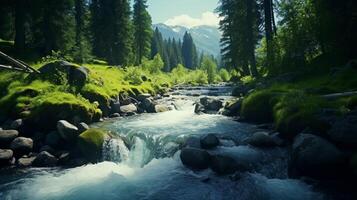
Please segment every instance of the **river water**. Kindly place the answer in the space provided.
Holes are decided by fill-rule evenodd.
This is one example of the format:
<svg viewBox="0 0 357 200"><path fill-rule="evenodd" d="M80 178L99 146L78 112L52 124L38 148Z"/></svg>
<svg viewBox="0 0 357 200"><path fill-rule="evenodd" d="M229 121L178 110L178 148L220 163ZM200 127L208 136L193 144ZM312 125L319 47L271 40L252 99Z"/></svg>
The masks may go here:
<svg viewBox="0 0 357 200"><path fill-rule="evenodd" d="M105 128L120 136L123 140L115 139L105 144L103 148L104 162L84 166L71 169L30 169L7 171L0 171L0 199L9 200L21 199L42 200L134 200L138 199L153 200L223 200L227 199L248 200L310 200L324 199L323 195L313 191L312 187L301 181L287 178L287 158L288 150L283 148L261 149L238 144L257 130L255 126L237 122L230 118L219 115L194 115L194 103L198 98L191 94L212 95L226 100L230 91L230 87L215 87L213 88L183 88L175 95L164 101L173 103L177 109L168 112L153 114L145 114L107 121L92 126ZM227 176L218 176L210 170L193 172L182 165L179 156L179 148L188 136L199 136L208 133L214 133L220 136L223 145L216 150L232 154L240 159L252 164L254 171L240 174L238 179Z"/></svg>

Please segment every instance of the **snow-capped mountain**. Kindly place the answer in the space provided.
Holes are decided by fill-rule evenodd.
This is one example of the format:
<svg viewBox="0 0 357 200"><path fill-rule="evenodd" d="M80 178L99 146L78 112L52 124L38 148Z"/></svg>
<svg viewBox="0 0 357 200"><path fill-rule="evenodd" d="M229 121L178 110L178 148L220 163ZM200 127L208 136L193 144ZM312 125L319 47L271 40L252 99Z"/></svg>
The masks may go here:
<svg viewBox="0 0 357 200"><path fill-rule="evenodd" d="M169 26L161 23L159 24L152 25L154 29L158 28L161 33L162 34L164 39L174 38L177 40L182 39L186 31L187 31L191 34L196 45L199 51L210 55L219 56L220 54L220 42L221 34L218 28L209 26L199 26L191 28L187 28L182 26Z"/></svg>

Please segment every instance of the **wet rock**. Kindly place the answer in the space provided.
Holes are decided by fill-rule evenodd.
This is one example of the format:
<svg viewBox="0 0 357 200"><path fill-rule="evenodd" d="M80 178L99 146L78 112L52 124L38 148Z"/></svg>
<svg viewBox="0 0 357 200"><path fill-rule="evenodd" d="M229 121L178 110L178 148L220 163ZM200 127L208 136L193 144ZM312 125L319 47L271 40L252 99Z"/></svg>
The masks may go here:
<svg viewBox="0 0 357 200"><path fill-rule="evenodd" d="M67 165L69 162L71 158L71 154L68 152L63 152L59 155L58 160L58 164L61 165Z"/></svg>
<svg viewBox="0 0 357 200"><path fill-rule="evenodd" d="M155 105L155 112L157 113L166 112L170 110L168 106L159 104L160 105Z"/></svg>
<svg viewBox="0 0 357 200"><path fill-rule="evenodd" d="M289 163L290 175L295 176L309 176L318 178L335 176L341 173L341 168L344 162L344 157L341 151L337 147L326 140L318 136L310 134L299 134L295 139L292 148L291 162Z"/></svg>
<svg viewBox="0 0 357 200"><path fill-rule="evenodd" d="M46 135L45 142L45 144L55 147L57 147L61 145L61 141L62 141L61 137L57 131L53 131Z"/></svg>
<svg viewBox="0 0 357 200"><path fill-rule="evenodd" d="M22 119L18 119L12 122L10 127L12 128L10 129L19 130L23 125L23 120Z"/></svg>
<svg viewBox="0 0 357 200"><path fill-rule="evenodd" d="M37 157L23 157L17 160L17 166L20 167L30 167L35 159Z"/></svg>
<svg viewBox="0 0 357 200"><path fill-rule="evenodd" d="M39 151L40 152L45 151L49 153L54 155L56 153L55 149L54 149L50 146L48 145L44 145L46 146L42 146Z"/></svg>
<svg viewBox="0 0 357 200"><path fill-rule="evenodd" d="M357 149L357 115L352 114L354 115L348 115L337 120L335 122L332 126L332 127L328 133L332 141L339 145L349 147L356 149Z"/></svg>
<svg viewBox="0 0 357 200"><path fill-rule="evenodd" d="M20 133L16 130L0 130L0 145L1 147L6 146L4 147L9 146L9 145L19 134Z"/></svg>
<svg viewBox="0 0 357 200"><path fill-rule="evenodd" d="M114 113L110 115L110 118L118 118L122 116L118 113Z"/></svg>
<svg viewBox="0 0 357 200"><path fill-rule="evenodd" d="M188 167L194 169L206 169L209 167L210 161L210 156L208 152L204 150L195 148L183 148L181 151L180 157L183 164Z"/></svg>
<svg viewBox="0 0 357 200"><path fill-rule="evenodd" d="M238 166L236 162L232 157L221 155L213 155L211 159L211 163L210 168L219 175L230 174L234 173L238 168Z"/></svg>
<svg viewBox="0 0 357 200"><path fill-rule="evenodd" d="M88 77L88 72L90 71L86 68L81 66L82 67L72 67L70 71L68 80L71 85L74 85L81 86L85 85L86 81Z"/></svg>
<svg viewBox="0 0 357 200"><path fill-rule="evenodd" d="M205 149L211 149L217 147L219 144L219 139L213 134L210 134L203 136L200 140L201 147Z"/></svg>
<svg viewBox="0 0 357 200"><path fill-rule="evenodd" d="M21 157L22 155L26 155L32 151L33 147L33 140L29 138L22 137L18 137L13 140L10 146L10 148L14 151L15 157Z"/></svg>
<svg viewBox="0 0 357 200"><path fill-rule="evenodd" d="M118 101L114 101L116 102L112 102L111 105L111 112L113 113L117 113L121 112L120 107L121 107L121 103Z"/></svg>
<svg viewBox="0 0 357 200"><path fill-rule="evenodd" d="M125 113L123 114L132 113L136 113L137 111L137 107L133 104L128 104L130 105L121 106L120 109L120 113Z"/></svg>
<svg viewBox="0 0 357 200"><path fill-rule="evenodd" d="M33 166L38 167L52 167L56 166L58 161L57 158L48 152L44 151L43 151L37 155L32 164Z"/></svg>
<svg viewBox="0 0 357 200"><path fill-rule="evenodd" d="M191 136L192 137L188 137L185 142L185 145L183 146L188 147L197 148L201 148L201 145L200 138Z"/></svg>
<svg viewBox="0 0 357 200"><path fill-rule="evenodd" d="M225 106L223 111L222 114L226 116L239 116L240 114L241 107L242 105L243 100L242 98L240 99L232 102L228 102Z"/></svg>
<svg viewBox="0 0 357 200"><path fill-rule="evenodd" d="M0 166L10 164L10 160L12 159L13 155L13 151L9 149L0 149Z"/></svg>
<svg viewBox="0 0 357 200"><path fill-rule="evenodd" d="M80 123L79 123L77 127L79 132L80 133L81 133L89 129L89 127L86 123L82 122Z"/></svg>
<svg viewBox="0 0 357 200"><path fill-rule="evenodd" d="M144 99L140 105L140 107L144 110L149 113L154 113L156 112L155 107L156 104L154 102L152 98L148 98Z"/></svg>
<svg viewBox="0 0 357 200"><path fill-rule="evenodd" d="M109 137L107 133L107 132L104 131L100 129L90 129L80 134L77 145L82 154L88 161L95 162L99 161L101 159L102 155L103 144L105 140Z"/></svg>
<svg viewBox="0 0 357 200"><path fill-rule="evenodd" d="M268 133L264 132L256 132L258 133L254 133L250 138L248 138L246 142L251 145L253 146L260 147L272 147L277 146L278 142L271 136Z"/></svg>
<svg viewBox="0 0 357 200"><path fill-rule="evenodd" d="M75 141L79 134L79 131L77 127L70 123L65 120L61 120L57 122L57 130L62 139L67 140L65 141L71 142Z"/></svg>
<svg viewBox="0 0 357 200"><path fill-rule="evenodd" d="M137 100L142 102L143 101L146 99L151 97L151 94L147 93L142 93L144 94L140 94L137 96Z"/></svg>
<svg viewBox="0 0 357 200"><path fill-rule="evenodd" d="M220 100L214 98L204 97L202 98L201 98L199 103L196 104L195 109L195 113L200 114L200 113L213 114L217 114L219 110L223 107L223 102Z"/></svg>

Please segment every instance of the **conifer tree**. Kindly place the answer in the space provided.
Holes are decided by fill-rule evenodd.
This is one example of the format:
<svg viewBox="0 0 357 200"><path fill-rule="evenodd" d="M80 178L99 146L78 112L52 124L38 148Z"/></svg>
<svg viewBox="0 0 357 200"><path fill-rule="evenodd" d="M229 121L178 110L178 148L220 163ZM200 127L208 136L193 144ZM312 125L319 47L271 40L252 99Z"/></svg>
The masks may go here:
<svg viewBox="0 0 357 200"><path fill-rule="evenodd" d="M196 47L194 43L191 35L187 32L186 32L183 39L182 50L183 62L186 68L193 69L195 69L197 66L198 60L197 56L197 52Z"/></svg>

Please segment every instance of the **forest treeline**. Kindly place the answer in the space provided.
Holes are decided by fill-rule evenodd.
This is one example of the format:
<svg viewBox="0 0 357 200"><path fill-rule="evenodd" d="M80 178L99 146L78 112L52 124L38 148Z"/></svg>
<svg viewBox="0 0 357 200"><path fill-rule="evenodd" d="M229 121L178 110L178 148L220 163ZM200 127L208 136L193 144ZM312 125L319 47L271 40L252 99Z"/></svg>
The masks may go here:
<svg viewBox="0 0 357 200"><path fill-rule="evenodd" d="M120 1L116 0L53 0L49 1L41 0L28 0L14 1L0 1L0 38L7 40L14 41L17 56L31 51L31 57L40 57L54 54L57 56L61 56L78 63L82 63L87 62L95 58L106 61L112 65L140 65L143 59L153 59L158 53L164 63L164 71L169 72L180 63L190 69L194 69L199 66L203 59L203 54L199 56L197 50L190 33L186 33L182 40L177 41L173 39L164 40L161 34L158 30L152 30L152 24L151 17L147 10L146 0L134 0L134 4L132 9L129 0Z"/></svg>
<svg viewBox="0 0 357 200"><path fill-rule="evenodd" d="M271 75L294 71L302 71L306 69L317 68L321 66L325 67L343 64L352 59L357 57L357 2L354 0L346 0L342 1L338 0L220 0L220 4L217 10L221 17L220 28L223 33L222 42L223 47L222 52L223 60L226 66L237 70L244 76L250 75L257 76L269 73Z"/></svg>

